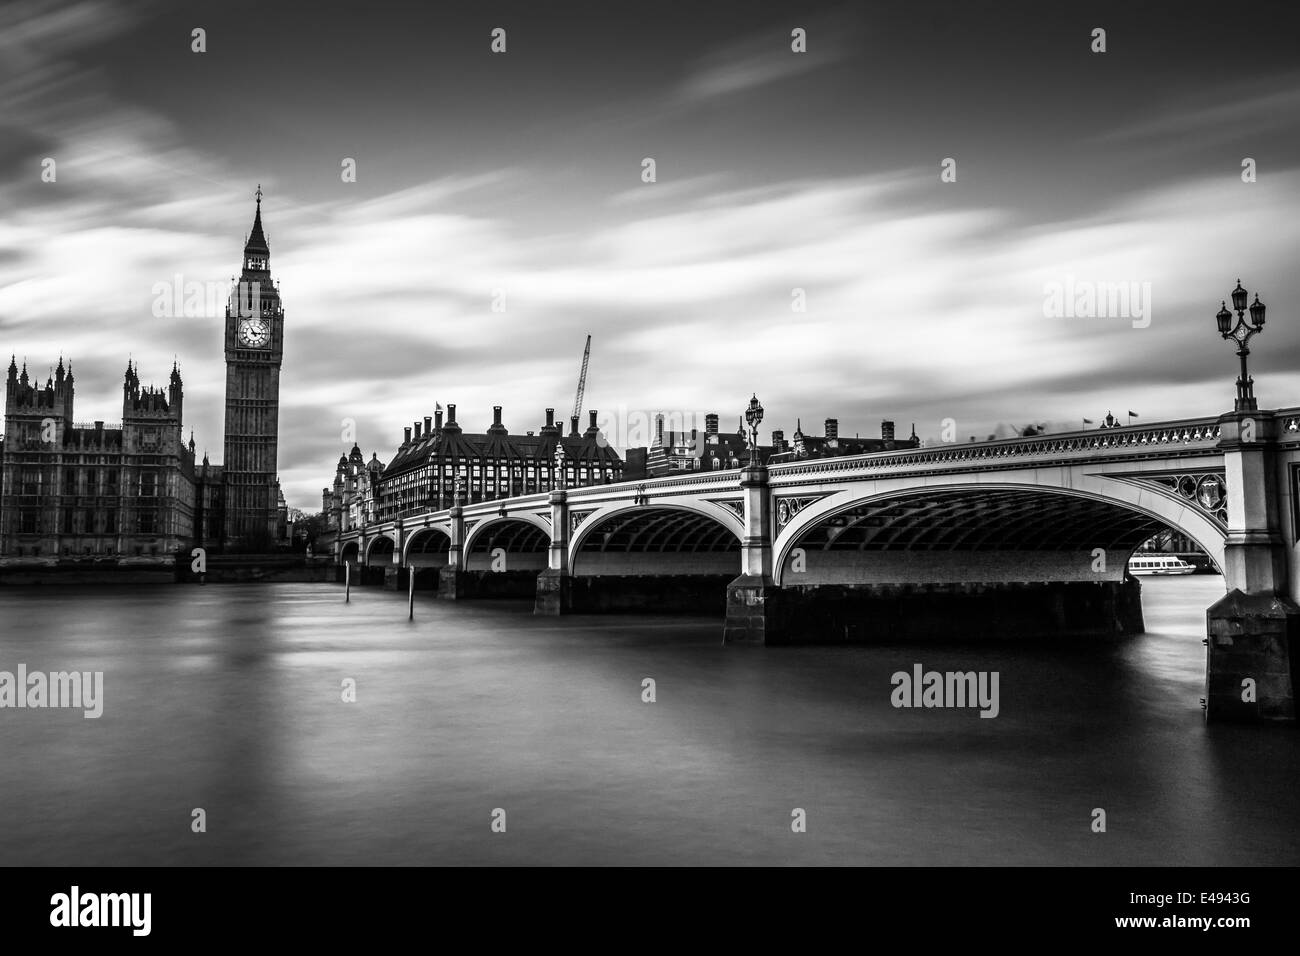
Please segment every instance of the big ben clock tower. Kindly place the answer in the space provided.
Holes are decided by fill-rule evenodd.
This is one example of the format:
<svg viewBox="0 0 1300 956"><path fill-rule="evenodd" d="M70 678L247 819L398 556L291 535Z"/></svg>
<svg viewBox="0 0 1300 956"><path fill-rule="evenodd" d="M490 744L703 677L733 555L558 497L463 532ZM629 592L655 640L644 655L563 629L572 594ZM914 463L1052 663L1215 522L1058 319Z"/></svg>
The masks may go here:
<svg viewBox="0 0 1300 956"><path fill-rule="evenodd" d="M278 495L277 446L280 372L283 346L283 313L278 292L269 272L269 249L262 227L260 204L262 192L258 186L256 216L245 247L241 277L227 306L224 330L226 373L224 445L224 544L228 550L254 552L271 550L276 537Z"/></svg>

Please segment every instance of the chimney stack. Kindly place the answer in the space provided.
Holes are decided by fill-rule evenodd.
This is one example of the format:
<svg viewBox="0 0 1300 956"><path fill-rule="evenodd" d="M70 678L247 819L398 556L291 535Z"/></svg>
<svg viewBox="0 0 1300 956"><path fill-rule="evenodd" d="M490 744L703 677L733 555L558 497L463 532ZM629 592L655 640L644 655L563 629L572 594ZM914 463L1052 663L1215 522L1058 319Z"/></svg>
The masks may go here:
<svg viewBox="0 0 1300 956"><path fill-rule="evenodd" d="M502 426L502 406L494 406L494 420L493 422L494 426Z"/></svg>
<svg viewBox="0 0 1300 956"><path fill-rule="evenodd" d="M664 416L661 412L656 415L656 444L663 446L663 434Z"/></svg>
<svg viewBox="0 0 1300 956"><path fill-rule="evenodd" d="M709 437L717 436L719 431L719 416L715 413L710 413L705 416L705 434Z"/></svg>
<svg viewBox="0 0 1300 956"><path fill-rule="evenodd" d="M554 428L554 415L555 411L554 408L546 408L546 428Z"/></svg>
<svg viewBox="0 0 1300 956"><path fill-rule="evenodd" d="M431 426L432 422L430 416L424 416L424 430L426 435L432 435L432 428Z"/></svg>
<svg viewBox="0 0 1300 956"><path fill-rule="evenodd" d="M579 416L572 416L570 420L571 430L569 437L579 437L578 424L579 420Z"/></svg>
<svg viewBox="0 0 1300 956"><path fill-rule="evenodd" d="M784 443L784 433L782 429L772 430L772 443L775 452L781 452L785 450Z"/></svg>
<svg viewBox="0 0 1300 956"><path fill-rule="evenodd" d="M456 425L456 405L453 403L449 403L447 407L447 425Z"/></svg>
<svg viewBox="0 0 1300 956"><path fill-rule="evenodd" d="M412 431L411 427L407 426L404 430L404 440L403 445L409 445L411 440L411 435Z"/></svg>
<svg viewBox="0 0 1300 956"><path fill-rule="evenodd" d="M414 440L419 441L421 437L421 423L418 419L413 423L414 431Z"/></svg>
<svg viewBox="0 0 1300 956"><path fill-rule="evenodd" d="M838 420L835 418L826 418L824 426L824 437L829 440L834 440L838 438Z"/></svg>
<svg viewBox="0 0 1300 956"><path fill-rule="evenodd" d="M437 408L435 416L435 425L437 430L441 431L443 424L443 411L439 408Z"/></svg>
<svg viewBox="0 0 1300 956"><path fill-rule="evenodd" d="M882 420L881 431L882 439L888 443L892 443L895 439L895 425L893 421L886 420Z"/></svg>

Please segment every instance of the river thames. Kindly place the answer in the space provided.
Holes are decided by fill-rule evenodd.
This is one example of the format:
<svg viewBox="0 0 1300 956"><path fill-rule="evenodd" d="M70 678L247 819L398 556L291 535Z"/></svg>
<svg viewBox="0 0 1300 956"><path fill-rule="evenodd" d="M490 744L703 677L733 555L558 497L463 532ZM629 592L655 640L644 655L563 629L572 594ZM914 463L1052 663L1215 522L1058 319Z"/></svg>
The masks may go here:
<svg viewBox="0 0 1300 956"><path fill-rule="evenodd" d="M1221 577L1144 578L1145 635L1118 640L923 643L805 648L723 647L719 619L645 616L534 617L527 602L441 602L417 593L415 623L406 621L405 594L356 588L348 605L339 586L304 584L0 590L0 671L103 671L103 715L95 720L69 709L0 709L0 864L853 864L1244 865L1300 863L1300 739L1293 729L1203 724L1204 610L1223 593ZM890 675L918 664L927 669L998 672L999 715L983 720L976 709L895 709ZM806 812L806 832L791 831L793 809ZM206 814L206 833L191 832L194 809ZM1096 807L1106 811L1106 832L1091 830ZM643 679L654 679L655 702L643 702ZM505 810L506 832L491 829L497 809ZM346 680L355 681L356 702L342 700Z"/></svg>

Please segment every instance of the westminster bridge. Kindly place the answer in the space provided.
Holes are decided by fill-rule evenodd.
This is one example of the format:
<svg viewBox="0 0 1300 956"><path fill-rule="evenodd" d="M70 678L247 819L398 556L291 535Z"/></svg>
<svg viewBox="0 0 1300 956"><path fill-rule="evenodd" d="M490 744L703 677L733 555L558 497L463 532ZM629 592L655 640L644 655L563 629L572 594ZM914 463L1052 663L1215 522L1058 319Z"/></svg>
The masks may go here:
<svg viewBox="0 0 1300 956"><path fill-rule="evenodd" d="M355 569L359 580L436 590L439 598L532 597L538 614L684 609L725 611L723 641L773 644L848 641L949 634L956 619L963 634L997 637L1051 633L1133 633L1143 630L1139 583L1125 572L1129 556L1141 543L1165 528L1181 533L1201 547L1225 577L1225 597L1207 610L1207 719L1295 721L1300 589L1300 409L1235 411L1220 417L821 459L567 489L417 513L342 533L334 559Z"/></svg>

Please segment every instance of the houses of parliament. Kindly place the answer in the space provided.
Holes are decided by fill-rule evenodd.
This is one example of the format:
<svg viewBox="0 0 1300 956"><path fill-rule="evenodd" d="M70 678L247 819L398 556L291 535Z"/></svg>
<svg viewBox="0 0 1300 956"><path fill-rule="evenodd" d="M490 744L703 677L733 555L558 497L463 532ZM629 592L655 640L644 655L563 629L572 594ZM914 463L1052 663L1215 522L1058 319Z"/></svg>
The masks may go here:
<svg viewBox="0 0 1300 956"><path fill-rule="evenodd" d="M121 423L77 423L74 417L74 377L71 360L65 367L62 359L43 385L12 357L6 377L4 434L0 441L0 558L164 558L194 546L242 554L271 552L284 537L287 512L277 476L279 378L283 349L283 308L269 269L269 249L262 225L259 186L253 226L245 244L241 276L225 309L224 346L226 366L223 464L196 461L194 439L183 435L184 382L175 362L165 388L141 385L140 369L128 360L122 386Z"/></svg>

